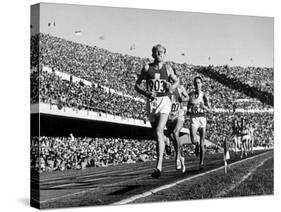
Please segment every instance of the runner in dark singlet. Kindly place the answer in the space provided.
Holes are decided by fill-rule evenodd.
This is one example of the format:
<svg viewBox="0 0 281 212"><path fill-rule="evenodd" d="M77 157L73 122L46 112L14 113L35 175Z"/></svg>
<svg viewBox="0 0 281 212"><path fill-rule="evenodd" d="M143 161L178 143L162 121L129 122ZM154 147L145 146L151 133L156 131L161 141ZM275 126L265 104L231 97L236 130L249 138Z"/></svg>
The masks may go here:
<svg viewBox="0 0 281 212"><path fill-rule="evenodd" d="M249 138L249 131L248 127L244 118L242 118L241 121L240 132L241 140L242 148L240 157L242 158L245 153L246 158L247 156L248 147L247 146Z"/></svg>
<svg viewBox="0 0 281 212"><path fill-rule="evenodd" d="M158 178L161 174L162 169L163 155L165 146L164 139L165 139L164 132L164 128L166 124L169 114L171 110L171 101L169 96L178 85L179 81L171 67L163 62L166 54L166 48L159 44L152 48L152 55L154 62L144 66L136 82L135 88L137 92L143 95L147 98L147 110L150 122L157 141L157 163L155 171L151 174L153 178ZM144 89L140 86L143 80L147 81L146 82L146 89Z"/></svg>
<svg viewBox="0 0 281 212"><path fill-rule="evenodd" d="M237 119L235 119L233 120L232 129L232 133L234 144L235 153L237 153L237 149L239 150L241 147L241 139L239 135L240 134L239 129L239 123Z"/></svg>

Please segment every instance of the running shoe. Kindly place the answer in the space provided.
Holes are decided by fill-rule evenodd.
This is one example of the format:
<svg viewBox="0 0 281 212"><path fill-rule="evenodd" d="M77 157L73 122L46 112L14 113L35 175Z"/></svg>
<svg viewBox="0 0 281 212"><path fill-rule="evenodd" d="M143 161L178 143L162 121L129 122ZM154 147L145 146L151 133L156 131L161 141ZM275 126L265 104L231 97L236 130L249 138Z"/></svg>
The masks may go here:
<svg viewBox="0 0 281 212"><path fill-rule="evenodd" d="M152 178L156 178L156 179L160 177L161 175L161 171L158 169L157 169L151 174Z"/></svg>
<svg viewBox="0 0 281 212"><path fill-rule="evenodd" d="M176 170L180 170L182 167L181 160L179 159L177 160L176 161Z"/></svg>

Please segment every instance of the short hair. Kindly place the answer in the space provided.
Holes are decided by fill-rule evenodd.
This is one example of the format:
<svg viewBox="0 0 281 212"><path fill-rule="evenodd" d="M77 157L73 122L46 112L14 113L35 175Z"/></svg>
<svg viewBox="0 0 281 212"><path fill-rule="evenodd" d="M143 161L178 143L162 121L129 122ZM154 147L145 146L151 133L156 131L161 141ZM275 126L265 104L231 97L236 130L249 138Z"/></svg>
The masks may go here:
<svg viewBox="0 0 281 212"><path fill-rule="evenodd" d="M202 78L200 76L196 76L193 81L194 86L197 79L200 79L201 82L203 82Z"/></svg>
<svg viewBox="0 0 281 212"><path fill-rule="evenodd" d="M154 55L156 50L159 48L163 48L164 50L165 55L166 53L166 49L163 45L159 44L158 44L152 47L152 54Z"/></svg>

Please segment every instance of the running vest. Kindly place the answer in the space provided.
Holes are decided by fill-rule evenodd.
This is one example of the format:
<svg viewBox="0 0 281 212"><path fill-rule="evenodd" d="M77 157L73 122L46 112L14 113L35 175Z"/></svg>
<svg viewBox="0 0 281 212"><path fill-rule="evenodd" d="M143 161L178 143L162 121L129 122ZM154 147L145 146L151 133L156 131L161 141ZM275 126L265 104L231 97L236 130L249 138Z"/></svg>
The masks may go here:
<svg viewBox="0 0 281 212"><path fill-rule="evenodd" d="M164 63L162 67L160 70L156 70L152 64L149 64L149 68L146 74L146 87L147 91L152 92L156 92L156 95L159 96L167 96L169 92L167 90L165 86L165 83L168 82L169 77L168 72L168 71L165 64Z"/></svg>
<svg viewBox="0 0 281 212"><path fill-rule="evenodd" d="M172 104L171 109L170 116L174 116L178 115L178 112L183 109L182 101L181 103L179 100L181 97L181 91L182 93L181 87L177 87L173 93L171 95L171 100Z"/></svg>
<svg viewBox="0 0 281 212"><path fill-rule="evenodd" d="M241 134L242 136L249 135L249 130L246 126L242 126L241 129Z"/></svg>
<svg viewBox="0 0 281 212"><path fill-rule="evenodd" d="M232 135L238 135L239 133L239 126L234 124L233 122L232 129Z"/></svg>
<svg viewBox="0 0 281 212"><path fill-rule="evenodd" d="M203 100L204 92L201 91L197 97L195 93L195 92L190 93L189 106L188 110L188 114L189 114L194 117L194 116L198 117L205 116L205 112L203 108L200 107L200 103L204 103L204 98Z"/></svg>
<svg viewBox="0 0 281 212"><path fill-rule="evenodd" d="M254 135L254 128L250 127L249 130L249 134L252 138Z"/></svg>

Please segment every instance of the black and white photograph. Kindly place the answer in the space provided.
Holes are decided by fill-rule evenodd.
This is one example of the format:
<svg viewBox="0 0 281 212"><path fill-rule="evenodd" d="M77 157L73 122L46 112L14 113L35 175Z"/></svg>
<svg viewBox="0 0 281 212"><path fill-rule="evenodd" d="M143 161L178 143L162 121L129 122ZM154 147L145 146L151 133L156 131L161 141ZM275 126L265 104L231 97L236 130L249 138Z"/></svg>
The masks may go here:
<svg viewBox="0 0 281 212"><path fill-rule="evenodd" d="M250 16L235 14L222 14L165 10L49 3L41 3L30 6L30 192L30 206L41 209L117 205L225 198L274 195L274 17L266 16Z"/></svg>

